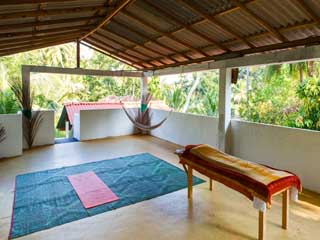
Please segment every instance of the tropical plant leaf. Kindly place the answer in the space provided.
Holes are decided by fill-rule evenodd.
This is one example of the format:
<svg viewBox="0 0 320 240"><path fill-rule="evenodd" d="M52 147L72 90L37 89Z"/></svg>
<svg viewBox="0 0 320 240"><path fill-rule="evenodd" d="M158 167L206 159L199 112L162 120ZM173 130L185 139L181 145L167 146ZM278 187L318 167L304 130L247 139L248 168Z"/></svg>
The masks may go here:
<svg viewBox="0 0 320 240"><path fill-rule="evenodd" d="M0 122L0 143L4 141L6 138L6 131L2 124Z"/></svg>

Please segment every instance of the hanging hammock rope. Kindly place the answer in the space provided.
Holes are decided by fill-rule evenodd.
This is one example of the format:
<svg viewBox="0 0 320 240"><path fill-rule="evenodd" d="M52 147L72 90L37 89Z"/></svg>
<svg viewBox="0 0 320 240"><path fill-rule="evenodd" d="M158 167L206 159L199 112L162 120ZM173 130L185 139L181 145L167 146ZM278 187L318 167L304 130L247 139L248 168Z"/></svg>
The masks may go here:
<svg viewBox="0 0 320 240"><path fill-rule="evenodd" d="M170 111L165 118L158 123L154 125L145 125L135 120L135 118L130 115L128 111L124 106L124 104L122 104L122 107L125 113L129 119L134 125L137 128L144 131L149 131L157 128L161 126L169 117L172 112L172 110L170 110ZM141 114L145 114L146 112L149 108L148 108Z"/></svg>
<svg viewBox="0 0 320 240"><path fill-rule="evenodd" d="M121 102L122 107L125 113L129 119L134 125L137 129L144 131L149 131L155 129L159 127L167 120L170 115L172 111L171 109L170 111L166 117L158 123L154 125L150 125L151 116L150 111L150 107L152 96L148 93L142 97L140 108L136 109L137 113L133 117L125 107L123 102Z"/></svg>

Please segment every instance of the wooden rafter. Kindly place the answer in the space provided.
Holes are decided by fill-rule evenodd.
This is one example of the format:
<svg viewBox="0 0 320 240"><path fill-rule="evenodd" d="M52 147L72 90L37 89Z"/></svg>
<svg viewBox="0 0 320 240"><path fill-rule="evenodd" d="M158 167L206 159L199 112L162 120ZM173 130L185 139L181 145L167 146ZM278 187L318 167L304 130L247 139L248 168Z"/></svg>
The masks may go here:
<svg viewBox="0 0 320 240"><path fill-rule="evenodd" d="M204 62L215 60L214 61L229 59L239 57L241 57L248 54L258 53L283 49L295 47L299 46L303 46L315 44L319 44L320 42L320 36L315 37L307 38L288 42L284 42L265 46L252 48L236 51L230 53L226 53L218 55L191 60L182 62L178 64L167 64L167 65L163 67L145 69L148 70L153 70L167 68L172 67L176 67L180 65L185 65Z"/></svg>
<svg viewBox="0 0 320 240"><path fill-rule="evenodd" d="M33 17L49 16L56 15L74 14L77 13L94 12L98 10L103 10L106 8L102 6L97 6L95 7L79 7L63 9L46 9L30 11L24 11L5 13L1 13L0 15L0 20L9 19Z"/></svg>
<svg viewBox="0 0 320 240"><path fill-rule="evenodd" d="M144 66L139 64L134 61L133 60L121 55L117 55L116 51L107 49L103 46L98 45L93 41L89 38L85 38L87 39L85 40L84 41L92 45L93 46L95 46L100 49L106 52L108 52L115 56L124 60L128 62L129 62L134 65L139 66L142 68L144 68Z"/></svg>
<svg viewBox="0 0 320 240"><path fill-rule="evenodd" d="M152 1L150 0L145 0L145 4L146 3L151 6L158 11L167 18L176 23L182 26L187 30L195 35L200 37L210 43L215 45L219 48L226 52L228 52L231 50L227 48L227 47L213 39L195 29L190 27L189 25L184 23L177 18L170 14L164 11ZM206 56L210 56L206 53L205 54Z"/></svg>
<svg viewBox="0 0 320 240"><path fill-rule="evenodd" d="M18 44L14 42L11 43L3 46L0 51L5 51L14 50L15 48L26 47L31 46L37 44L42 44L48 42L52 42L66 40L74 40L82 33L78 33L76 34L63 36L58 38L44 38L38 39L34 38L34 39L27 42L19 43Z"/></svg>
<svg viewBox="0 0 320 240"><path fill-rule="evenodd" d="M83 31L74 30L76 31L71 31L67 33L61 33L49 35L41 36L35 36L22 38L14 39L15 40L10 39L0 40L0 48L5 47L10 47L15 46L21 44L26 44L32 41L49 41L54 40L63 39L63 37L68 37L70 36L77 37L83 33Z"/></svg>
<svg viewBox="0 0 320 240"><path fill-rule="evenodd" d="M0 31L12 31L12 29L16 29L32 27L46 26L51 25L60 24L71 23L80 22L97 20L101 19L101 16L97 16L93 17L81 17L64 19L52 20L43 21L39 21L27 23L12 24L8 24L3 26L0 26Z"/></svg>
<svg viewBox="0 0 320 240"><path fill-rule="evenodd" d="M169 51L171 50L165 45L148 37L141 33L133 29L130 29L129 27L122 23L114 19L112 21L121 26L124 28L125 28L142 38L147 39L146 43L145 41L144 44L145 45L149 43L152 43L157 45ZM169 59L174 62L178 62L176 60L172 58L167 56L168 55L162 55L165 57Z"/></svg>
<svg viewBox="0 0 320 240"><path fill-rule="evenodd" d="M75 41L75 39L73 36L72 38L65 40L52 41L48 42L32 44L29 44L26 46L19 47L3 51L0 50L0 56L3 56L27 51L34 50L41 48L49 47L51 46L63 44Z"/></svg>
<svg viewBox="0 0 320 240"><path fill-rule="evenodd" d="M138 17L136 17L132 14L126 11L127 10L123 10L122 9L121 14L128 16L141 24L151 29L156 32L160 35L161 38L163 36L167 33L165 33L143 20ZM182 54L174 48L159 42L159 37L156 38L149 42L154 42L159 45L168 50L178 55L182 55L183 57L187 59L191 59L189 56ZM171 38L172 40L174 39L172 38Z"/></svg>
<svg viewBox="0 0 320 240"><path fill-rule="evenodd" d="M137 52L135 53L139 54L144 57L148 59L148 60L143 59L135 55L131 54L126 51L129 49L125 48L126 49L122 50L115 49L115 47L106 43L105 41L100 40L96 38L92 35L89 38L102 45L106 46L106 47L114 50L113 54L114 53L116 55L126 55L130 57L131 58L136 59L140 61L145 62L149 61L150 57L144 54ZM98 34L98 32L96 32L97 35L108 40L108 38L101 34ZM156 66L158 65L151 64L150 65ZM121 44L116 43L119 45ZM133 52L135 52L134 50Z"/></svg>
<svg viewBox="0 0 320 240"><path fill-rule="evenodd" d="M259 16L247 7L246 4L243 3L238 0L232 0L233 3L237 6L249 16L253 19L259 24L267 30L279 40L282 42L286 42L289 40L285 37L280 33L273 27Z"/></svg>
<svg viewBox="0 0 320 240"><path fill-rule="evenodd" d="M201 54L197 49L187 44L176 38L169 33L164 32L162 31L158 28L152 25L138 16L135 15L125 10L122 10L121 13L133 19L143 25L151 29L156 32L161 36L155 39L155 41L157 41L161 39L159 38L166 37L176 42L189 49ZM179 55L181 55L185 58L191 60L191 58L187 55L177 51L171 48L171 47L169 48L173 50L172 51Z"/></svg>
<svg viewBox="0 0 320 240"><path fill-rule="evenodd" d="M109 14L107 14L107 16L93 29L82 37L81 38L80 40L82 40L89 36L104 26L119 12L129 4L135 1L136 0L122 0L120 4L116 7L111 10Z"/></svg>
<svg viewBox="0 0 320 240"><path fill-rule="evenodd" d="M4 5L8 5L23 4L29 4L46 3L61 2L76 1L74 0L3 0L1 1L0 2L0 6Z"/></svg>
<svg viewBox="0 0 320 240"><path fill-rule="evenodd" d="M310 6L305 3L305 1L301 0L297 0L298 3L303 11L309 15L316 24L320 25L320 19Z"/></svg>
<svg viewBox="0 0 320 240"><path fill-rule="evenodd" d="M84 42L81 42L81 45L83 45L91 49L107 56L121 62L130 66L136 69L143 69L143 66L135 65L131 63L133 62L129 62L123 59L120 59L120 58L110 54L109 53L98 48L93 46L94 45L90 45Z"/></svg>
<svg viewBox="0 0 320 240"><path fill-rule="evenodd" d="M144 57L145 58L150 60L147 60L147 61L152 60L151 57L142 52L141 52L137 49L133 48L136 46L130 46L130 47L123 44L119 42L117 42L113 39L99 32L96 32L95 35L97 35L104 39L108 40L108 41L116 44L125 49L121 52L126 53L127 50L129 50ZM146 61L140 58L136 57L138 59L140 59L140 61ZM111 45L108 46L112 47ZM152 63L149 64L153 65Z"/></svg>
<svg viewBox="0 0 320 240"><path fill-rule="evenodd" d="M80 31L83 30L87 30L92 28L90 27L96 26L93 24L89 24L91 25L86 25L70 26L66 27L54 28L44 30L28 31L15 32L5 33L0 33L0 38L10 38L20 36L24 36L44 34L55 33L62 33L62 32L78 30Z"/></svg>
<svg viewBox="0 0 320 240"><path fill-rule="evenodd" d="M308 22L300 23L284 27L281 27L277 28L277 32L278 31L281 33L288 31L290 31L301 28L310 27L315 25L316 24L314 21L310 21ZM262 37L271 34L268 32L260 32L262 33L250 35L245 38L250 41L254 41L254 39ZM235 44L241 40L236 39L232 39L225 42L224 43L229 45L230 44ZM189 52L189 50L181 53L188 54ZM204 47L207 48L208 46ZM154 60L159 60L157 59L156 59ZM200 48L199 50L201 50Z"/></svg>
<svg viewBox="0 0 320 240"><path fill-rule="evenodd" d="M142 44L134 40L129 39L124 36L123 36L108 29L103 28L102 30L109 33L114 35L136 46L138 46L146 50L162 57L163 58L167 58L167 56L163 54L161 53L163 52L150 48L152 47L149 47L144 44ZM164 64L168 64L165 61L161 60L158 61L160 61Z"/></svg>
<svg viewBox="0 0 320 240"><path fill-rule="evenodd" d="M246 39L242 37L234 31L218 20L216 19L212 16L208 14L204 11L195 5L185 0L179 0L179 4L180 3L189 8L205 19L209 21L220 28L220 30L221 30L231 35L235 38L240 40L250 47L256 47Z"/></svg>

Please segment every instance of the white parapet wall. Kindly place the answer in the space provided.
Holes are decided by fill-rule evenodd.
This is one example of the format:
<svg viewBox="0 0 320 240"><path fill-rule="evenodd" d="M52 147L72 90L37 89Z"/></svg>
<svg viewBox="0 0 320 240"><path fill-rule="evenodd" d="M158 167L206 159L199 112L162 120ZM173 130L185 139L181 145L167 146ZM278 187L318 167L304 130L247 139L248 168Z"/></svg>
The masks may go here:
<svg viewBox="0 0 320 240"><path fill-rule="evenodd" d="M6 133L6 139L2 142L0 144L0 158L4 158L17 156L22 155L22 115L20 114L0 114L0 123L4 126Z"/></svg>
<svg viewBox="0 0 320 240"><path fill-rule="evenodd" d="M134 126L127 117L122 109L109 109L105 110L81 110L79 114L75 114L73 126L74 137L80 141L98 139L117 136L130 135L134 133Z"/></svg>
<svg viewBox="0 0 320 240"><path fill-rule="evenodd" d="M39 146L50 145L54 144L55 140L55 136L54 129L55 128L54 121L54 111L52 110L40 110L43 119L36 134L36 135L33 146ZM25 140L23 142L24 149L28 148L27 147Z"/></svg>
<svg viewBox="0 0 320 240"><path fill-rule="evenodd" d="M296 174L301 178L303 186L314 191L320 192L320 132L314 131L268 125L235 120L232 120L231 125L231 153L234 155L244 159L260 163L274 167L290 171Z"/></svg>
<svg viewBox="0 0 320 240"><path fill-rule="evenodd" d="M151 135L168 141L183 146L189 144L194 144L205 143L215 147L219 146L218 145L218 118L199 115L182 113L176 112L172 112L167 121L163 123L160 127L152 131L151 130ZM151 121L153 125L159 122L165 117L167 116L168 112L163 110L157 110L152 110L153 115Z"/></svg>

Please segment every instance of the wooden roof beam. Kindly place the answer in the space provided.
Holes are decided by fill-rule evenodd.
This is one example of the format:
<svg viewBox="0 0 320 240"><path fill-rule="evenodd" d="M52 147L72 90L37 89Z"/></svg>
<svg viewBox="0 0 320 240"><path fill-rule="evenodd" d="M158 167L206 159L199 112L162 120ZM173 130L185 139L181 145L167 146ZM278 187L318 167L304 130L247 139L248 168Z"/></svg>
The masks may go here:
<svg viewBox="0 0 320 240"><path fill-rule="evenodd" d="M73 42L77 39L73 38L68 39L70 40L63 40L41 43L34 44L30 46L30 44L27 46L14 48L9 50L3 51L0 50L0 56L2 56L14 54L28 51L35 50L40 48L44 48L56 45L64 44L66 43Z"/></svg>
<svg viewBox="0 0 320 240"><path fill-rule="evenodd" d="M96 46L96 43L89 38L85 38L87 39L85 40L84 41L104 51L110 53L108 54L113 54L114 56L118 56L117 57L122 59L128 62L130 62L134 65L139 66L142 68L144 68L144 66L143 66L138 63L137 63L131 59L121 55L117 55L114 50L111 51L102 46Z"/></svg>
<svg viewBox="0 0 320 240"><path fill-rule="evenodd" d="M289 40L285 37L280 33L273 27L259 16L256 14L246 6L247 5L243 3L238 0L232 0L232 4L233 3L237 6L249 16L253 19L259 24L267 30L279 40L282 42L286 42Z"/></svg>
<svg viewBox="0 0 320 240"><path fill-rule="evenodd" d="M93 29L82 37L81 38L80 40L82 40L89 36L107 24L114 16L128 5L136 0L122 0L119 4L119 5L113 8L112 9L110 13L104 18L102 22L101 22Z"/></svg>
<svg viewBox="0 0 320 240"><path fill-rule="evenodd" d="M98 10L103 10L106 8L102 6L97 6L95 7L80 7L61 9L45 9L33 11L13 12L0 14L0 19L2 20L19 18L36 17L46 16L59 15L71 14L87 12L94 12Z"/></svg>
<svg viewBox="0 0 320 240"><path fill-rule="evenodd" d="M214 60L215 61L230 59L243 56L249 54L262 52L271 51L290 48L301 46L305 46L314 44L318 44L320 41L320 36L316 36L318 37L313 37L287 42L285 42L258 47L252 48L236 51L230 53L226 53L218 55L207 57L187 61L176 64L170 64L163 67L154 68L146 69L147 70L153 70L172 67L176 67L180 65L185 65L197 63L201 63Z"/></svg>
<svg viewBox="0 0 320 240"><path fill-rule="evenodd" d="M114 19L112 21L121 26L127 29L142 38L147 39L147 41L143 44L145 45L149 43L152 43L157 45L169 51L171 51L167 46L161 43L156 41L135 30L130 28L127 26ZM163 56L168 58L169 59L174 62L178 62L176 60L172 58L167 56L168 55L163 55Z"/></svg>
<svg viewBox="0 0 320 240"><path fill-rule="evenodd" d="M89 30L92 26L96 26L93 24L89 24L91 25L84 25L72 26L56 28L49 29L43 30L30 31L16 32L4 33L0 33L0 38L9 38L18 36L35 35L41 34L56 33L61 33L65 31L82 30Z"/></svg>
<svg viewBox="0 0 320 240"><path fill-rule="evenodd" d="M69 23L86 21L90 21L97 20L103 18L100 16L95 16L93 17L82 17L65 19L51 20L43 21L31 22L27 23L11 24L7 24L3 26L0 26L0 31L12 31L12 29L16 29L32 27L46 26L51 25Z"/></svg>
<svg viewBox="0 0 320 240"><path fill-rule="evenodd" d="M164 11L156 4L152 1L148 0L145 0L145 2L156 10L158 11L167 18L176 23L182 26L187 30L192 33L198 36L212 44L216 45L219 48L226 52L228 52L231 50L227 48L227 47L220 43L210 37L207 36L195 29L190 27L189 25L184 23L177 18L168 13ZM206 53L203 53L207 56L210 56Z"/></svg>
<svg viewBox="0 0 320 240"><path fill-rule="evenodd" d="M136 69L142 69L145 67L141 66L132 64L132 63L120 58L112 55L105 51L101 50L98 48L84 42L80 42L80 44L85 46L91 49L107 56L123 63L132 67Z"/></svg>
<svg viewBox="0 0 320 240"><path fill-rule="evenodd" d="M124 52L127 50L130 50L148 59L152 60L150 56L147 55L142 52L141 53L138 49L134 49L135 46L131 46L129 47L123 44L118 42L111 38L99 32L96 32L95 35L97 35L107 40L120 46L125 49ZM141 59L139 60L145 61L147 60Z"/></svg>
<svg viewBox="0 0 320 240"><path fill-rule="evenodd" d="M12 46L17 44L26 43L27 43L34 40L36 41L39 40L45 40L57 39L62 38L66 36L77 36L77 37L83 33L83 31L74 30L66 33L61 33L49 35L41 36L35 36L23 38L13 39L0 40L0 49L2 45L3 46Z"/></svg>
<svg viewBox="0 0 320 240"><path fill-rule="evenodd" d="M164 58L168 58L167 56L161 53L161 52L151 48L145 45L145 43L141 44L139 42L131 40L112 31L108 29L102 28L103 31L108 32L126 41L132 43L130 44L136 45L133 47L137 47L138 46L145 49L150 52L154 52L153 53L158 55ZM158 60L160 61L164 64L168 64L162 60ZM152 58L151 55L150 57Z"/></svg>
<svg viewBox="0 0 320 240"><path fill-rule="evenodd" d="M181 41L180 40L176 40L176 38L170 34L162 31L156 27L152 25L138 16L135 15L125 10L122 10L121 13L122 14L127 16L133 19L143 25L151 29L156 32L161 36L157 38L156 37L155 41L158 41L160 38L165 36L166 37L172 40L177 42L187 48L198 52L197 49L194 48L187 45ZM181 53L170 47L166 47L174 52L179 55L181 55L185 58L191 60L191 58L185 54Z"/></svg>
<svg viewBox="0 0 320 240"><path fill-rule="evenodd" d="M0 51L14 50L15 48L19 48L31 46L37 44L43 44L47 42L59 41L68 40L73 40L77 38L82 33L78 33L70 36L71 35L66 35L62 37L48 38L35 39L35 38L32 40L27 42L19 43L13 42L0 47Z"/></svg>
<svg viewBox="0 0 320 240"><path fill-rule="evenodd" d="M32 4L43 3L60 2L66 2L75 1L73 0L1 0L0 5L0 6L7 5L25 4Z"/></svg>
<svg viewBox="0 0 320 240"><path fill-rule="evenodd" d="M303 11L309 15L316 24L320 25L320 19L310 6L307 5L304 0L297 0L298 4Z"/></svg>
<svg viewBox="0 0 320 240"><path fill-rule="evenodd" d="M219 21L212 16L208 14L198 7L185 0L179 0L179 2L190 9L195 12L203 18L207 20L220 28L220 29L228 34L232 35L235 38L242 41L243 42L248 46L251 47L255 47L254 45L244 38L242 37L224 24Z"/></svg>
<svg viewBox="0 0 320 240"><path fill-rule="evenodd" d="M91 35L89 38L94 40L94 41L99 43L111 49L113 49L115 54L117 55L122 54L127 55L132 58L137 59L141 62L147 62L150 58L150 57L144 54L133 50L133 52L135 52L149 59L147 60L143 59L135 55L129 54L131 53L126 52L127 48L123 47L126 49L124 50L115 49L114 46L111 45L106 43L105 41L102 41L98 39ZM98 32L94 33L108 40L108 38L101 34L98 34ZM157 65L150 63L150 65L157 66ZM117 44L121 46L121 44L118 44L117 42Z"/></svg>

